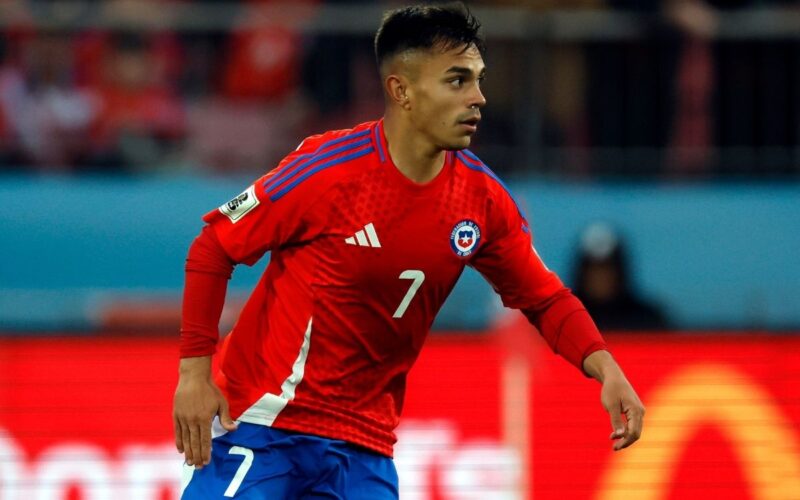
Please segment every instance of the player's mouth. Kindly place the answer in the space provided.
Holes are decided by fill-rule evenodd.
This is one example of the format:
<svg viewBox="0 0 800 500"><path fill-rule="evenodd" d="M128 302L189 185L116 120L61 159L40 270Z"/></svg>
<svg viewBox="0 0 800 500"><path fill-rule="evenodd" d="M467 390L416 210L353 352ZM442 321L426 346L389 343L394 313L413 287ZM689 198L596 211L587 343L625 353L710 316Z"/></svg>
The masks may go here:
<svg viewBox="0 0 800 500"><path fill-rule="evenodd" d="M459 124L463 127L470 133L475 133L477 130L477 126L481 119L480 115L474 116L460 121Z"/></svg>

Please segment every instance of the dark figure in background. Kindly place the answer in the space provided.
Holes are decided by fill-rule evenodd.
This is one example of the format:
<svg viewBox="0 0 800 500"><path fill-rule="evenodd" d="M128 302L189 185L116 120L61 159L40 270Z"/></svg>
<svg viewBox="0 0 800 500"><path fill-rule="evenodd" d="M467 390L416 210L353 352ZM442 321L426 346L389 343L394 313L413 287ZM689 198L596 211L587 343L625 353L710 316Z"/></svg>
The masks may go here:
<svg viewBox="0 0 800 500"><path fill-rule="evenodd" d="M659 307L638 296L631 284L626 253L618 234L608 225L597 223L588 227L582 234L575 270L574 293L581 300L601 331L608 330L662 330L668 327L664 314Z"/></svg>
<svg viewBox="0 0 800 500"><path fill-rule="evenodd" d="M20 96L25 94L25 85L22 73L12 59L9 44L4 33L0 40L0 171L16 170L22 168L29 161L22 150L15 124L22 111Z"/></svg>
<svg viewBox="0 0 800 500"><path fill-rule="evenodd" d="M363 34L349 33L339 33L331 34L323 32L307 39L301 67L302 83L306 95L310 98L312 109L307 123L308 133L316 133L320 126L337 129L350 127L353 121L360 122L371 120L376 113L383 112L383 96L378 85L375 85L372 46L372 38ZM323 20L326 14L325 6L368 6L372 4L366 0L327 0L321 3L317 16Z"/></svg>

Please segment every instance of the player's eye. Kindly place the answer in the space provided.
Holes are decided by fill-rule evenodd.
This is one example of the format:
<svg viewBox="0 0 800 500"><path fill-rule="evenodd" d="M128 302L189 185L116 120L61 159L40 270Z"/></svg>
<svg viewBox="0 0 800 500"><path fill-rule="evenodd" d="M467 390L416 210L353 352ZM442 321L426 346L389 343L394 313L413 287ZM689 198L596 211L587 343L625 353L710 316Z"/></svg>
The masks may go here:
<svg viewBox="0 0 800 500"><path fill-rule="evenodd" d="M456 78L449 80L450 85L454 87L455 88L459 88L463 85L464 81L464 77L456 77Z"/></svg>

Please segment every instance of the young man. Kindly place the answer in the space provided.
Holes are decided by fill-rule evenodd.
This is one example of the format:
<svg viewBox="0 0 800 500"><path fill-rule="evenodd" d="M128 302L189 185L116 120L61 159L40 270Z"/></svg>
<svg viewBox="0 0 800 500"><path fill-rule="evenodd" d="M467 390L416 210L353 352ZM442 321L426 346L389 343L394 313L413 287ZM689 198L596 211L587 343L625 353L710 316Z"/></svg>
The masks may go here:
<svg viewBox="0 0 800 500"><path fill-rule="evenodd" d="M387 104L384 119L308 138L273 170L228 203L204 216L206 226L190 248L186 269L180 374L174 405L176 446L186 456L188 483L183 498L299 498L320 496L351 499L398 498L397 478L391 455L408 372L420 351L435 316L467 264L481 272L502 297L506 306L521 309L557 353L603 384L601 399L611 418L616 450L631 445L640 435L644 409L582 305L543 264L533 248L529 224L501 181L468 149L486 101L479 88L485 71L478 22L461 6L406 7L387 14L375 38L375 49ZM271 250L271 262L219 351L219 371L212 376L211 360L218 338L217 326L233 264L252 264Z"/></svg>

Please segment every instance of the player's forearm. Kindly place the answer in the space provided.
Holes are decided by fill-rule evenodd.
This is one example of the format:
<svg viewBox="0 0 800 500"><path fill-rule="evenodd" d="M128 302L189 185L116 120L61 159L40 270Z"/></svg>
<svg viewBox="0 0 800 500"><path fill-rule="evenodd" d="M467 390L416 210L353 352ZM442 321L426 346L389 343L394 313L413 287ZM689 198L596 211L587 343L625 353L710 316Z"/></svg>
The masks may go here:
<svg viewBox="0 0 800 500"><path fill-rule="evenodd" d="M213 235L213 231L206 228L192 244L187 258L183 299L181 330L181 345L180 350L182 358L210 355L214 353L219 336L218 329L219 320L223 309L228 280L234 267Z"/></svg>
<svg viewBox="0 0 800 500"><path fill-rule="evenodd" d="M183 298L180 353L182 358L210 355L214 353L219 336L218 326L224 304L227 287L227 279L216 275L187 271Z"/></svg>
<svg viewBox="0 0 800 500"><path fill-rule="evenodd" d="M565 289L539 308L522 310L530 322L535 325L554 352L560 355L579 369L584 370L584 360L596 351L607 350L607 345L590 316L579 300L566 289Z"/></svg>

